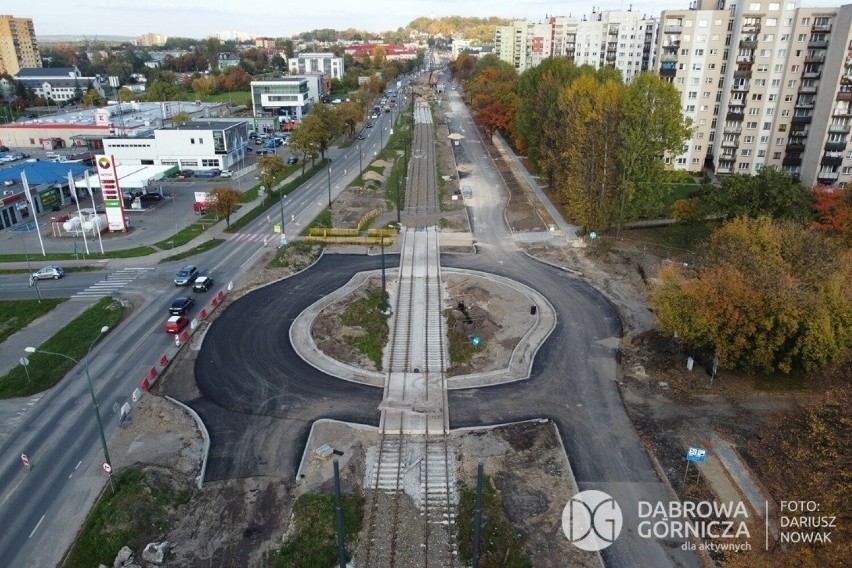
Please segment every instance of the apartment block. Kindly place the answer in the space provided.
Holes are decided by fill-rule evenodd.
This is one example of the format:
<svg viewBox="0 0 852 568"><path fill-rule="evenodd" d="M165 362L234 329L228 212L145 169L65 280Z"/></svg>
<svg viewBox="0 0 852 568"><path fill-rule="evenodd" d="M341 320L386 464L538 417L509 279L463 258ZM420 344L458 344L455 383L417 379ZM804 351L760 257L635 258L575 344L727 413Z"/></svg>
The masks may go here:
<svg viewBox="0 0 852 568"><path fill-rule="evenodd" d="M19 18L9 15L0 15L0 73L7 73L15 76L21 68L27 68L42 67L41 55L38 49L32 18Z"/></svg>
<svg viewBox="0 0 852 568"><path fill-rule="evenodd" d="M707 167L719 174L738 173L753 174L767 165L798 175L806 186L821 183L844 186L852 177L852 153L845 153L852 116L852 60L850 48L850 26L852 5L833 8L800 8L797 1L782 2L762 0L726 5L725 0L698 0L686 10L664 10L657 42L660 75L672 82L681 94L684 114L693 121L693 135L679 155L670 157L673 168L694 171Z"/></svg>
<svg viewBox="0 0 852 568"><path fill-rule="evenodd" d="M137 44L141 46L149 46L147 47L164 45L168 40L168 36L164 34L154 33L147 33L140 36L137 41Z"/></svg>
<svg viewBox="0 0 852 568"><path fill-rule="evenodd" d="M502 60L512 64L519 73L536 66L548 57L564 57L572 60L578 65L590 65L596 68L613 67L620 70L625 80L628 84L637 73L654 69L654 46L657 23L656 18L629 11L603 11L579 18L569 17L550 17L545 22L535 23L516 21L510 25L497 27L495 38L495 51Z"/></svg>

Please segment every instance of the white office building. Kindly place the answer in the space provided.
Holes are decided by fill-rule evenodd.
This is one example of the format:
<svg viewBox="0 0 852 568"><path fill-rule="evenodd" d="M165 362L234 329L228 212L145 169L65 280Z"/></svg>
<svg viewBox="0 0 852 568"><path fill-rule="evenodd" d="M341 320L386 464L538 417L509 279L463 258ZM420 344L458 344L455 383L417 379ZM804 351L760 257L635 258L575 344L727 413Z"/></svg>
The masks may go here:
<svg viewBox="0 0 852 568"><path fill-rule="evenodd" d="M238 122L209 120L211 121L192 121L179 126L155 130L151 136L143 138L112 138L103 140L104 154L114 156L117 164L124 165L146 165L177 166L181 169L201 170L208 169L229 169L242 159L244 150L248 142L248 123L244 121Z"/></svg>
<svg viewBox="0 0 852 568"><path fill-rule="evenodd" d="M291 75L304 75L316 73L321 73L326 75L332 79L342 79L345 71L343 57L337 57L332 53L302 53L297 56L288 60L288 67Z"/></svg>

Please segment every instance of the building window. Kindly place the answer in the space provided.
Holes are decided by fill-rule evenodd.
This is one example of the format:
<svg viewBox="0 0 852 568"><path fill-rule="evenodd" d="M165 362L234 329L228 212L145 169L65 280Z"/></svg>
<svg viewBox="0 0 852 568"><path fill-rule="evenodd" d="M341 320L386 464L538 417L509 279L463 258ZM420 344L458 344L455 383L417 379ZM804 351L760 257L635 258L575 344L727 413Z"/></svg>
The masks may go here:
<svg viewBox="0 0 852 568"><path fill-rule="evenodd" d="M784 137L777 137L775 142L776 146L781 146L785 145L786 141L786 138Z"/></svg>
<svg viewBox="0 0 852 568"><path fill-rule="evenodd" d="M749 165L747 162L741 162L738 164L738 168L741 170L747 170Z"/></svg>
<svg viewBox="0 0 852 568"><path fill-rule="evenodd" d="M754 116L754 115L758 115L760 111L760 109L755 107L756 108L749 108L749 115Z"/></svg>
<svg viewBox="0 0 852 568"><path fill-rule="evenodd" d="M754 137L750 135L748 136L744 136L744 143L748 144L753 143Z"/></svg>
<svg viewBox="0 0 852 568"><path fill-rule="evenodd" d="M848 174L852 173L852 166L844 166L841 171L841 173L845 175L850 175Z"/></svg>
<svg viewBox="0 0 852 568"><path fill-rule="evenodd" d="M190 140L193 145L195 144L195 138L191 138Z"/></svg>
<svg viewBox="0 0 852 568"><path fill-rule="evenodd" d="M749 129L756 129L757 127L757 122L748 122L746 128Z"/></svg>
<svg viewBox="0 0 852 568"><path fill-rule="evenodd" d="M762 149L757 151L757 156L760 158L765 158L766 156L766 150Z"/></svg>
<svg viewBox="0 0 852 568"><path fill-rule="evenodd" d="M773 159L776 160L781 159L781 152L774 152L773 155Z"/></svg>
<svg viewBox="0 0 852 568"><path fill-rule="evenodd" d="M741 155L745 157L751 156L752 150L750 149L742 149L741 151Z"/></svg>
<svg viewBox="0 0 852 568"><path fill-rule="evenodd" d="M220 163L219 159L202 159L202 166L205 167L217 167L221 164Z"/></svg>
<svg viewBox="0 0 852 568"><path fill-rule="evenodd" d="M189 160L181 159L180 162L180 167L185 168L198 167L198 161L196 160Z"/></svg>

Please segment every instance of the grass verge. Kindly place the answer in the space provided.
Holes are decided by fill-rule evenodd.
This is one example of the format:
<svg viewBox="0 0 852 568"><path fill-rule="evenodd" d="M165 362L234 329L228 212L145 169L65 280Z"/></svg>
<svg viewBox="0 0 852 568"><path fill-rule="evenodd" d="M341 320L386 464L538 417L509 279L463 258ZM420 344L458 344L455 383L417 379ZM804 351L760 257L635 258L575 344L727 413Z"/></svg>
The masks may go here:
<svg viewBox="0 0 852 568"><path fill-rule="evenodd" d="M378 289L368 290L368 296L351 303L346 307L340 320L344 325L361 328L365 333L359 336L345 336L345 340L373 362L377 370L382 370L382 354L389 335L389 328L386 316L381 312L382 300L382 290Z"/></svg>
<svg viewBox="0 0 852 568"><path fill-rule="evenodd" d="M281 547L274 564L275 568L328 567L337 565L338 557L335 518L335 504L333 495L309 495L302 495L293 505L293 518L295 537ZM346 541L352 543L360 530L363 501L360 497L345 495L343 499L343 518ZM355 548L350 543L350 549ZM347 559L351 558L350 552Z"/></svg>
<svg viewBox="0 0 852 568"><path fill-rule="evenodd" d="M199 218L197 221L186 227L167 239L165 239L154 244L158 249L167 250L181 246L189 242L204 232L219 221L215 214L209 213Z"/></svg>
<svg viewBox="0 0 852 568"><path fill-rule="evenodd" d="M166 257L160 260L160 263L180 260L211 250L226 241L224 239L212 238L192 248L180 253Z"/></svg>
<svg viewBox="0 0 852 568"><path fill-rule="evenodd" d="M115 494L107 488L89 514L64 564L65 568L87 568L100 565L112 566L118 552L125 544L138 552L149 542L160 540L168 529L170 517L177 507L189 501L191 491L177 489L161 478L151 475L140 469L134 468L117 475L119 489Z"/></svg>
<svg viewBox="0 0 852 568"><path fill-rule="evenodd" d="M532 562L523 551L524 543L506 518L500 499L488 475L483 475L482 512L483 525L481 530L479 566L483 568L527 568L532 566ZM470 565L472 558L472 549L476 490L460 482L459 487L459 501L457 522L459 553L464 565Z"/></svg>
<svg viewBox="0 0 852 568"><path fill-rule="evenodd" d="M6 300L0 301L0 343L4 342L7 338L24 328L36 319L50 312L58 305L64 302L67 298L45 298L40 301L36 300Z"/></svg>
<svg viewBox="0 0 852 568"><path fill-rule="evenodd" d="M301 233L302 236L307 236L312 228L332 228L332 217L330 209L327 208L323 210L305 227Z"/></svg>
<svg viewBox="0 0 852 568"><path fill-rule="evenodd" d="M37 257L40 262L66 260L92 260L114 258L132 258L150 255L158 251L152 247L146 246L137 247L105 252L104 254L94 253L86 255L81 249L78 254L70 253L46 253L46 255ZM24 262L37 258L33 255L15 254L2 254L0 257L0 263L5 262Z"/></svg>
<svg viewBox="0 0 852 568"><path fill-rule="evenodd" d="M275 255L267 264L267 268L292 268L299 270L312 263L318 258L324 247L320 242L301 241L291 241L285 246L278 249Z"/></svg>
<svg viewBox="0 0 852 568"><path fill-rule="evenodd" d="M50 338L37 347L42 350L59 353L78 360L85 356L92 341L98 336L101 327L105 325L113 328L129 314L129 309L116 300L109 298L103 298ZM66 358L42 353L32 353L27 355L29 362L27 369L19 364L0 379L0 399L28 396L45 390L57 384L75 364Z"/></svg>
<svg viewBox="0 0 852 568"><path fill-rule="evenodd" d="M291 192L310 179L319 172L325 169L325 161L320 161L305 172L275 191L267 192L267 197L258 205L253 208L244 215L233 222L225 232L232 233L236 233L243 227L264 213L273 206L278 206L278 202L283 195L287 195Z"/></svg>

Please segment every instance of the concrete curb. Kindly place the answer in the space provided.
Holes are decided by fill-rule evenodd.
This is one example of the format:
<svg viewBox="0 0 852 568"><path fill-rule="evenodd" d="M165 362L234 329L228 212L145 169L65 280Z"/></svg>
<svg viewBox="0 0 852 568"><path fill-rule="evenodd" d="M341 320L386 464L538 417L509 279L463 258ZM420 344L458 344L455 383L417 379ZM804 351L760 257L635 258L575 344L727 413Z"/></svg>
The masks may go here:
<svg viewBox="0 0 852 568"><path fill-rule="evenodd" d="M557 321L555 309L547 299L532 288L507 278L478 271L455 268L447 270L442 270L442 274L447 273L470 274L479 276L486 275L488 279L498 282L526 296L537 308L535 321L514 348L507 368L481 373L455 376L447 379L447 389L452 390L490 386L529 379L534 361L538 351L555 328Z"/></svg>
<svg viewBox="0 0 852 568"><path fill-rule="evenodd" d="M315 342L310 331L314 322L322 310L338 301L361 286L370 278L381 273L376 270L356 273L344 286L325 296L300 313L290 327L289 336L292 345L297 354L308 364L324 373L342 380L378 387L384 387L387 374L377 371L370 371L340 362L320 351ZM393 274L399 271L393 269Z"/></svg>
<svg viewBox="0 0 852 568"><path fill-rule="evenodd" d="M181 402L167 395L164 398L179 406L188 412L193 418L201 431L204 442L204 449L200 472L196 479L196 484L199 489L203 488L204 477L206 473L206 469L210 446L210 438L209 433L204 423L198 414L193 409Z"/></svg>
<svg viewBox="0 0 852 568"><path fill-rule="evenodd" d="M308 457L311 445L311 441L313 437L316 426L323 423L336 424L342 424L354 429L379 433L380 431L378 427L332 419L327 419L323 418L317 420L312 423L310 431L303 450L299 466L296 472L296 476L295 480L298 485L303 477L303 470Z"/></svg>

